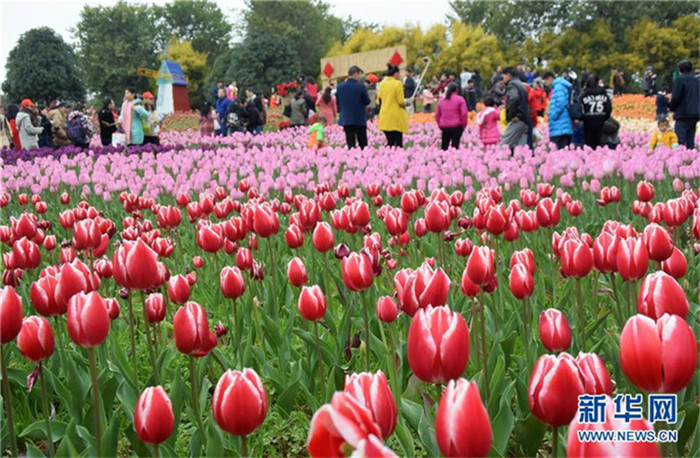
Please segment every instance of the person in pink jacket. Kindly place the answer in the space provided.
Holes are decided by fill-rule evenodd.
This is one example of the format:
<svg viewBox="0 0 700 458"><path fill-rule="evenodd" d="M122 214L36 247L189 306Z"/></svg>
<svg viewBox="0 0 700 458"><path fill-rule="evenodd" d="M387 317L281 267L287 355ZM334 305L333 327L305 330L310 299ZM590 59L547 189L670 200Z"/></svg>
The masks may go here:
<svg viewBox="0 0 700 458"><path fill-rule="evenodd" d="M315 104L318 112L318 115L324 117L327 121L328 125L334 124L334 121L337 115L337 106L336 102L335 97L332 96L332 90L329 85L318 98Z"/></svg>
<svg viewBox="0 0 700 458"><path fill-rule="evenodd" d="M436 121L442 132L442 141L441 148L446 151L450 145L454 148L459 148L459 143L462 135L467 124L468 114L467 106L464 98L457 94L458 88L457 83L450 83L448 87L444 98L439 101L435 115Z"/></svg>
<svg viewBox="0 0 700 458"><path fill-rule="evenodd" d="M484 99L484 103L485 107L479 112L476 119L480 138L484 146L497 145L500 141L500 134L498 128L498 124L500 120L500 113L492 96L487 94Z"/></svg>

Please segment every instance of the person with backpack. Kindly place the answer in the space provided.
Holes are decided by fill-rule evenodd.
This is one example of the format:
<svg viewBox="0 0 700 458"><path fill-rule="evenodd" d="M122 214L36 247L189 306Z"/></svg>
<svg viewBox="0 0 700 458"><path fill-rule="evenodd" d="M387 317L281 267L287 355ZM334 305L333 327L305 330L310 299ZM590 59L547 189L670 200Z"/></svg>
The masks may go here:
<svg viewBox="0 0 700 458"><path fill-rule="evenodd" d="M236 132L245 132L245 125L247 118L247 112L241 103L241 98L234 99L227 110L225 121L228 136Z"/></svg>
<svg viewBox="0 0 700 458"><path fill-rule="evenodd" d="M586 145L594 149L601 144L603 125L611 115L612 111L612 104L605 89L601 87L599 78L595 75L591 75L585 83L584 90L581 97L584 140Z"/></svg>
<svg viewBox="0 0 700 458"><path fill-rule="evenodd" d="M571 76L568 72L564 77L558 77L553 81L552 86L551 98L548 111L549 132L550 140L555 144L557 149L561 149L566 147L570 144L573 133L573 128L572 119L569 111L572 101L572 87Z"/></svg>
<svg viewBox="0 0 700 458"><path fill-rule="evenodd" d="M82 110L76 109L68 115L67 133L69 138L74 146L84 148L88 148L91 137L94 135L95 131L94 125Z"/></svg>
<svg viewBox="0 0 700 458"><path fill-rule="evenodd" d="M16 124L19 135L20 143L23 149L27 150L37 148L39 147L38 142L38 134L43 133L43 127L41 127L36 107L32 101L28 99L24 99L21 103L21 107L16 119Z"/></svg>

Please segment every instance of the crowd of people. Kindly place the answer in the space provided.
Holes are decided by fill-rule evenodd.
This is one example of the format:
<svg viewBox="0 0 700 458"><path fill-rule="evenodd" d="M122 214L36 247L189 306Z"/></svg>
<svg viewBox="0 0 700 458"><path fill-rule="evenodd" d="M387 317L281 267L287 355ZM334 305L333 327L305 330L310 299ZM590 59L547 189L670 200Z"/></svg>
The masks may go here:
<svg viewBox="0 0 700 458"><path fill-rule="evenodd" d="M158 114L155 105L155 96L150 92L137 93L135 89L125 89L124 100L120 110L116 110L112 98L105 99L99 113L82 102L73 104L57 99L47 106L42 102L35 103L29 99L22 100L20 104L0 108L0 148L10 148L27 150L45 147L58 148L71 145L87 149L93 137L99 133L100 142L103 146L112 145L126 145L159 144L159 131L164 117Z"/></svg>

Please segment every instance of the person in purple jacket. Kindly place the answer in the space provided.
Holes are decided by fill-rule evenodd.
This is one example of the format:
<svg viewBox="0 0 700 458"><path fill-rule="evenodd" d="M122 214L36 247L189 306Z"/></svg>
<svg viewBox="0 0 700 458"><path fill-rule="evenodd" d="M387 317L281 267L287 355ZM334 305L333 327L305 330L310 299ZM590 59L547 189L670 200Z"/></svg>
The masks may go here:
<svg viewBox="0 0 700 458"><path fill-rule="evenodd" d="M460 139L467 124L468 116L468 110L464 98L457 94L458 88L457 83L450 83L447 88L445 96L438 104L435 116L436 121L442 133L442 139L441 148L446 151L450 145L454 148L459 148Z"/></svg>

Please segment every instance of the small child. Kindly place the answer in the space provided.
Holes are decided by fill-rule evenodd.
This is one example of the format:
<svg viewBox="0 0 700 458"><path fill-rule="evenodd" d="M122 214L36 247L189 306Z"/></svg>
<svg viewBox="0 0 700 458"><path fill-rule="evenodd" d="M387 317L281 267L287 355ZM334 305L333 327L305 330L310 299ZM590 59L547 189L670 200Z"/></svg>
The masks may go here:
<svg viewBox="0 0 700 458"><path fill-rule="evenodd" d="M657 122L658 130L653 135L649 143L649 147L653 150L662 145L671 148L678 148L678 138L675 132L670 129L670 124L668 120L664 118Z"/></svg>
<svg viewBox="0 0 700 458"><path fill-rule="evenodd" d="M429 89L425 88L422 94L423 104L423 113L431 113L432 111L433 104L435 103L435 96Z"/></svg>
<svg viewBox="0 0 700 458"><path fill-rule="evenodd" d="M500 115L498 108L495 107L496 103L492 95L488 93L484 98L484 103L485 107L477 114L477 125L479 129L479 136L484 146L495 145L500 142L500 135L498 130L498 126Z"/></svg>
<svg viewBox="0 0 700 458"><path fill-rule="evenodd" d="M317 151L324 146L324 138L325 128L327 124L326 118L322 116L318 116L317 121L309 127L308 134L308 148Z"/></svg>

